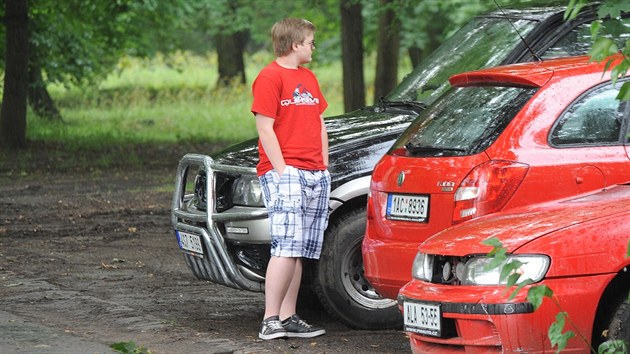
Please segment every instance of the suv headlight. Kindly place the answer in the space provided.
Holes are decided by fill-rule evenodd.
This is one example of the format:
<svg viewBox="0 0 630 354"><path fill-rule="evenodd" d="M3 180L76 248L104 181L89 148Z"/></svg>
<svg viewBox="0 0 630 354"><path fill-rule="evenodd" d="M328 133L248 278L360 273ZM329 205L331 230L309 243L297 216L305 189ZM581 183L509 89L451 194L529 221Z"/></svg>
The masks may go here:
<svg viewBox="0 0 630 354"><path fill-rule="evenodd" d="M500 280L501 271L507 263L517 261L521 263L520 267L514 271L521 275L517 280L517 284L531 278L532 282L539 282L546 274L550 264L550 260L548 256L542 255L508 255L506 260L498 266L488 270L488 265L493 259L486 256L474 257L467 261L465 265L463 274L460 280L463 285L503 285L507 284L507 278Z"/></svg>
<svg viewBox="0 0 630 354"><path fill-rule="evenodd" d="M234 181L232 192L233 204L245 206L255 206L260 207L264 206L259 180L256 175L242 175Z"/></svg>

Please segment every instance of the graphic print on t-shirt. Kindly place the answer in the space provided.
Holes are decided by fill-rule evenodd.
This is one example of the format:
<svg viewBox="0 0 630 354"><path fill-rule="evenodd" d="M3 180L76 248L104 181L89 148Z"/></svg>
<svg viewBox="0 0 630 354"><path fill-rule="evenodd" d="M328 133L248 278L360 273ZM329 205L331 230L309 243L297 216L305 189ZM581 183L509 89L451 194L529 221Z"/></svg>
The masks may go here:
<svg viewBox="0 0 630 354"><path fill-rule="evenodd" d="M319 99L314 97L302 84L298 84L293 93L293 100L282 100L280 105L287 106L292 104L297 105L315 105L319 103Z"/></svg>

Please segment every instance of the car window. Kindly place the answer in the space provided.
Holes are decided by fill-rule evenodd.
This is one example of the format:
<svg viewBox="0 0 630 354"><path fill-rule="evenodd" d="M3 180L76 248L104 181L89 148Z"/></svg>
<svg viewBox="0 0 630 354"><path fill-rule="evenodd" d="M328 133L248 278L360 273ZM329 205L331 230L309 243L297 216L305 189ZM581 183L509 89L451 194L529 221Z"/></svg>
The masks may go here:
<svg viewBox="0 0 630 354"><path fill-rule="evenodd" d="M590 23L584 23L575 27L551 47L542 55L542 59L547 59L570 56L583 55L588 53L592 45L591 24ZM619 48L624 48L626 40L630 39L630 18L625 18L618 21L603 21L600 29L597 35L607 37L615 41Z"/></svg>
<svg viewBox="0 0 630 354"><path fill-rule="evenodd" d="M413 72L406 76L398 86L385 97L390 101L413 101L430 104L450 87L448 79L453 74L500 64L511 51L520 44L519 35L526 36L538 25L538 21L531 19L515 19L509 20L498 17L477 17L463 27L454 34L442 45L416 67Z"/></svg>
<svg viewBox="0 0 630 354"><path fill-rule="evenodd" d="M574 102L559 118L552 131L549 139L551 144L560 147L564 146L587 145L585 146L620 144L620 136L623 117L623 111L624 103L616 99L621 83L615 85L609 84L591 91Z"/></svg>
<svg viewBox="0 0 630 354"><path fill-rule="evenodd" d="M537 90L536 88L484 86L453 88L420 115L403 134L399 140L393 145L393 150L404 148L405 155L418 156L451 156L473 154L484 150L491 145L514 117Z"/></svg>

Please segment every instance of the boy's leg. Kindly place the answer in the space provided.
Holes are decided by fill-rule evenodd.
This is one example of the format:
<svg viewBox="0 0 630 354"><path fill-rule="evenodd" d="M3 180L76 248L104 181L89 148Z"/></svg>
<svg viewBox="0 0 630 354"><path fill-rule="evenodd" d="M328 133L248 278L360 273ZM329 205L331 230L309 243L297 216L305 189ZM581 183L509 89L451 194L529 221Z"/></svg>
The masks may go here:
<svg viewBox="0 0 630 354"><path fill-rule="evenodd" d="M299 171L293 167L288 166L284 173L281 177L274 171L270 171L260 178L262 192L269 212L270 230L272 239L271 258L267 267L265 287L265 318L279 315L281 311L295 311L295 305L302 271L300 255L301 243L302 220L300 204L302 203L301 183ZM296 280L296 274L300 276Z"/></svg>
<svg viewBox="0 0 630 354"><path fill-rule="evenodd" d="M321 248L323 240L323 234L327 224L328 208L328 202L330 191L330 174L326 171L300 171L302 186L302 193L304 197L302 204L303 215L302 216L302 233L301 254L309 258L318 259L321 252ZM300 318L295 311L295 304L291 307L283 305L280 318L289 338L293 337L304 338L310 338L322 335L326 333L324 329L310 324ZM290 297L297 302L297 294L300 286L301 274L296 274L291 287L295 286L295 297ZM289 294L287 294L287 301L289 298Z"/></svg>
<svg viewBox="0 0 630 354"><path fill-rule="evenodd" d="M264 319L273 316L277 316L281 314L281 309L284 304L285 298L292 292L291 288L296 268L296 262L297 258L281 257L272 256L269 262L266 273L265 292L265 310ZM300 275L301 273L301 265L300 267ZM299 281L298 286L299 289Z"/></svg>
<svg viewBox="0 0 630 354"><path fill-rule="evenodd" d="M291 281L285 295L280 308L280 319L284 319L289 317L295 314L297 310L297 300L301 282L303 265L302 264L302 258L293 258L295 262L294 270Z"/></svg>

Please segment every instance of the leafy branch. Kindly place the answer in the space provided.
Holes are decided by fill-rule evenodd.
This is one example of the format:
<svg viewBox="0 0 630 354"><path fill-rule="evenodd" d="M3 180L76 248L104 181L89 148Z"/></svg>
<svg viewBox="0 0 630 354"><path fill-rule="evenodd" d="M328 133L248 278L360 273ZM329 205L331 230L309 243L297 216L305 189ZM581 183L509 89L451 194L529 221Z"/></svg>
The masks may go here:
<svg viewBox="0 0 630 354"><path fill-rule="evenodd" d="M599 6L597 15L599 19L591 23L591 34L593 41L591 49L589 52L592 61L601 62L607 59L606 68L607 70L613 62L607 58L611 55L618 53L623 54L623 60L615 65L611 71L611 77L614 85L619 78L624 77L630 68L630 39L626 40L624 48L619 48L610 37L617 36L618 38L625 29L621 25L621 12L630 12L630 2L623 0L608 0L603 2ZM570 0L564 15L564 20L571 20L576 18L581 10L588 4L588 0ZM618 94L617 99L622 101L626 101L630 100L630 81L623 84Z"/></svg>

